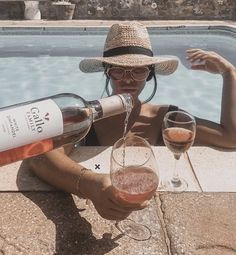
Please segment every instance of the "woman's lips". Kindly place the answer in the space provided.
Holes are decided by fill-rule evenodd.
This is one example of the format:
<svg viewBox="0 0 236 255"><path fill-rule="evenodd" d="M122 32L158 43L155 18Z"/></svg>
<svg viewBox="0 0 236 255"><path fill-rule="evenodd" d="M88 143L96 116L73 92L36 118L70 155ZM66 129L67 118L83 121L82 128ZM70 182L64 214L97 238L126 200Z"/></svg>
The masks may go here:
<svg viewBox="0 0 236 255"><path fill-rule="evenodd" d="M121 91L130 92L135 92L137 90L134 88L120 88Z"/></svg>

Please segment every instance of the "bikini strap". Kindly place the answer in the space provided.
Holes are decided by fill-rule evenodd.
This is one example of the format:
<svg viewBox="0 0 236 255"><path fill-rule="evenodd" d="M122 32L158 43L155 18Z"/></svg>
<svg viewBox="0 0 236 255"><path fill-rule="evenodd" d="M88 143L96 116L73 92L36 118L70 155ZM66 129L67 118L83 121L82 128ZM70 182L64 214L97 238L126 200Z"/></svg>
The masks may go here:
<svg viewBox="0 0 236 255"><path fill-rule="evenodd" d="M173 111L177 111L179 108L177 106L173 105L169 105L167 112Z"/></svg>

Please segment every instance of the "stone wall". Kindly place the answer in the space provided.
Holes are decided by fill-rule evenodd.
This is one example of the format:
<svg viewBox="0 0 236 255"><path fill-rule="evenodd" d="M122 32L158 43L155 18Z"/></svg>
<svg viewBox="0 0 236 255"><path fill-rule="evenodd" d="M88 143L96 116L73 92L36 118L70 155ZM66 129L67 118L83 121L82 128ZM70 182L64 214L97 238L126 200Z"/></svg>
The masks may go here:
<svg viewBox="0 0 236 255"><path fill-rule="evenodd" d="M75 13L74 11L73 19L130 19L128 20L139 19L147 20L151 19L156 20L165 20L190 19L199 20L203 19L210 20L236 20L236 0L109 0L111 1L103 0L71 0L71 2L76 4ZM5 1L0 3L0 19L24 19L24 1L19 1L9 2ZM55 6L53 6L49 0L44 2L40 2L40 7L42 19L57 19L56 15Z"/></svg>

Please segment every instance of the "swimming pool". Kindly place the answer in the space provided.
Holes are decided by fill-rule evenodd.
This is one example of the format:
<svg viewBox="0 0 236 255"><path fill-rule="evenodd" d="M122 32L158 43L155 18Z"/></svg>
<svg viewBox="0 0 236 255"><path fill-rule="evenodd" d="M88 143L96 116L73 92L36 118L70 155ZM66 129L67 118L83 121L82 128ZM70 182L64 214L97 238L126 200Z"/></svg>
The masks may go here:
<svg viewBox="0 0 236 255"><path fill-rule="evenodd" d="M99 98L103 92L105 81L104 75L100 73L88 74L81 73L78 68L79 62L83 57L98 56L102 53L104 42L108 29L106 28L91 28L87 29L79 28L2 28L0 31L0 68L1 72L0 81L1 86L0 101L0 107L24 101L64 92L70 92L78 94L89 100ZM158 76L158 91L151 103L164 104L172 104L177 105L182 108L199 117L207 118L214 121L219 121L222 83L222 79L220 75L214 75L199 71L195 71L189 70L189 66L185 58L185 50L189 48L199 48L216 51L236 65L236 56L235 52L236 38L236 32L233 28L211 27L181 27L179 28L149 28L153 49L155 55L173 55L178 57L181 61L180 65L175 73L169 76ZM152 81L147 84L142 96L144 100L151 93L153 86Z"/></svg>

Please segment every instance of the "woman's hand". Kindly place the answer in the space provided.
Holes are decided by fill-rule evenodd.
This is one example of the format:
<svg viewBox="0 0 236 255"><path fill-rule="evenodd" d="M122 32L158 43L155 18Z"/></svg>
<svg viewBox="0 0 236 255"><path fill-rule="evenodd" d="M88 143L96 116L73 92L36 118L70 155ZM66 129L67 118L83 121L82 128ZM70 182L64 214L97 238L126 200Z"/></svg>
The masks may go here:
<svg viewBox="0 0 236 255"><path fill-rule="evenodd" d="M111 220L121 220L127 218L132 211L136 210L140 210L148 206L148 200L141 204L137 204L129 203L120 199L111 184L110 178L108 174L100 174L92 172L86 174L86 178L81 182L83 191L93 203L97 211L103 218ZM85 185L90 188L85 190Z"/></svg>
<svg viewBox="0 0 236 255"><path fill-rule="evenodd" d="M148 205L148 200L142 204L134 204L123 201L117 196L117 194L111 184L109 174L101 174L90 171L81 172L82 166L78 165L78 163L72 160L64 154L64 149L60 148L49 152L40 157L40 162L36 157L29 159L30 166L34 173L47 182L52 185L67 192L72 193L79 196L83 196L91 200L99 214L104 218L112 220L121 220L127 217L133 211L143 209Z"/></svg>
<svg viewBox="0 0 236 255"><path fill-rule="evenodd" d="M187 61L188 59L191 63L191 69L196 70L203 70L207 71L211 73L218 73L223 74L231 70L234 70L235 68L231 63L221 56L214 52L210 51L204 51L200 49L190 49L186 51L187 55Z"/></svg>

